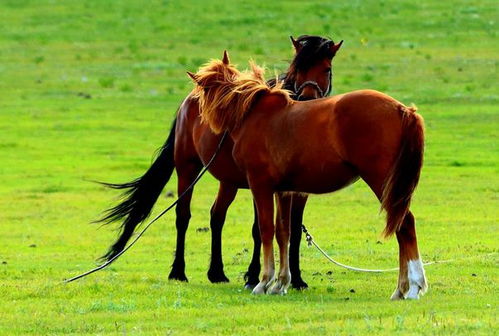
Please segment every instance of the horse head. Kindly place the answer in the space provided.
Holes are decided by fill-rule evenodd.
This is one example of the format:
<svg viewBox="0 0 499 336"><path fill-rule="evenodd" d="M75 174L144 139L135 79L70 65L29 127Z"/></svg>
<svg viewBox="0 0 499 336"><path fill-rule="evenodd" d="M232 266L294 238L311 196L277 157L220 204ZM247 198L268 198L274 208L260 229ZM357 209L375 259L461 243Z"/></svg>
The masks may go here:
<svg viewBox="0 0 499 336"><path fill-rule="evenodd" d="M291 64L285 79L285 88L293 92L295 100L308 100L320 98L327 96L331 92L332 86L332 59L336 54L343 42L343 40L336 44L331 40L317 36L304 35L295 40L291 35L291 40L296 53L295 57Z"/></svg>

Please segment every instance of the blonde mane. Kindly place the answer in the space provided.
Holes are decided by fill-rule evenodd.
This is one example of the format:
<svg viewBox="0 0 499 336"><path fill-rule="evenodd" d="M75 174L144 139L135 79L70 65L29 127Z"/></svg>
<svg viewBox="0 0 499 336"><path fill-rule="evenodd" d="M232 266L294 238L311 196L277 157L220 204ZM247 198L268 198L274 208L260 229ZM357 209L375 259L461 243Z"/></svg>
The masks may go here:
<svg viewBox="0 0 499 336"><path fill-rule="evenodd" d="M290 92L281 88L284 83L280 82L274 87L270 87L266 82L264 78L264 70L252 62L250 62L250 70L241 72L231 64L225 63L219 60L213 60L204 66L195 74L191 76L197 84L193 92L194 96L198 97L200 106L200 114L203 121L208 123L211 129L217 134L227 130L232 130L240 126L244 118L258 98L265 94L277 94L281 95L285 98L287 103L291 103Z"/></svg>

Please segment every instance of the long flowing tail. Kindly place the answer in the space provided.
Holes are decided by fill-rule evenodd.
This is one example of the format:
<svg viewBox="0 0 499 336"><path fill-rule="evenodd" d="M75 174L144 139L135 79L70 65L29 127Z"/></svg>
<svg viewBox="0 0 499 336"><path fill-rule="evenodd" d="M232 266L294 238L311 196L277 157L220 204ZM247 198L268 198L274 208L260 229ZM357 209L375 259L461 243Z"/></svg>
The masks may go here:
<svg viewBox="0 0 499 336"><path fill-rule="evenodd" d="M387 223L383 233L386 238L399 230L408 211L413 193L419 181L421 168L423 163L424 141L424 121L421 115L416 113L416 108L400 105L399 109L402 115L402 129L400 150L391 171L384 184L382 199L382 208L386 210L387 214Z"/></svg>
<svg viewBox="0 0 499 336"><path fill-rule="evenodd" d="M121 203L105 211L104 217L96 222L110 223L125 219L121 225L119 238L109 249L107 253L101 257L101 260L108 261L124 249L127 243L137 226L148 217L163 188L169 180L175 167L174 158L175 131L176 125L176 118L173 122L169 135L165 143L161 148L157 157L151 166L144 175L130 182L121 184L101 183L108 187L115 189L125 190L122 195L123 199Z"/></svg>

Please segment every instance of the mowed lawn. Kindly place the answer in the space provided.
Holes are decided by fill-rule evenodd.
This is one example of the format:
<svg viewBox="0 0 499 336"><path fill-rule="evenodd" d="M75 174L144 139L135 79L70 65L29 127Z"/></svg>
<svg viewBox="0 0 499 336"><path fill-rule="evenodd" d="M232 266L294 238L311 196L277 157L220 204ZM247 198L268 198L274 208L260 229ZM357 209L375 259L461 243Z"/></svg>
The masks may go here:
<svg viewBox="0 0 499 336"><path fill-rule="evenodd" d="M176 335L203 334L253 335L258 334L498 334L499 153L497 147L499 116L497 20L499 13L496 1L394 1L102 1L1 0L0 11L0 334L172 334ZM115 228L89 224L116 201L117 193L89 181L125 182L139 176L150 166L156 149L164 142L179 104L193 86L184 71L195 71L199 65L229 49L232 60L244 69L250 58L268 67L268 77L285 70L293 54L288 35L315 34L346 41L334 60L334 93L364 88L380 89L405 103L417 105L426 122L426 149L424 171L411 208L416 216L420 248L424 261L450 261L426 267L430 289L420 301L394 302L388 301L397 281L397 273L370 274L349 272L329 264L315 249L302 248L303 277L311 287L306 292L289 291L288 296L253 296L243 288L243 276L251 256L252 199L248 190L241 191L229 211L224 231L223 251L228 284L212 285L206 276L210 255L209 211L219 185L208 174L197 184L192 204L193 215L187 237L186 256L188 283L169 282L167 278L173 258L175 236L174 211L155 223L138 244L108 269L67 285L61 281L91 268L116 237ZM384 222L374 195L362 181L336 193L310 197L304 221L320 245L339 261L360 267L389 268L398 265L397 239L381 239ZM163 194L153 213L157 213L174 201ZM177 192L175 176L164 190Z"/></svg>

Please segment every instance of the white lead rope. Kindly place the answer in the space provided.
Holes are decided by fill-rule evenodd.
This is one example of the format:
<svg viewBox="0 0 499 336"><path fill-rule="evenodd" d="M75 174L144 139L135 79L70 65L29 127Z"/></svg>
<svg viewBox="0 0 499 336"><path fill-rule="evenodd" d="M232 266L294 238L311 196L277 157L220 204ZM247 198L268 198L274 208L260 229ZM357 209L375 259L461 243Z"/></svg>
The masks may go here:
<svg viewBox="0 0 499 336"><path fill-rule="evenodd" d="M304 225L302 223L302 230L305 234L306 236L306 240L309 247L313 245L314 246L331 262L336 265L340 267L345 268L349 270L360 272L364 272L377 273L397 271L399 270L398 268L384 269L364 269L346 265L339 262L330 257L314 240Z"/></svg>
<svg viewBox="0 0 499 336"><path fill-rule="evenodd" d="M304 225L302 223L302 230L305 234L307 243L309 247L313 245L325 256L329 261L338 266L352 271L363 272L376 273L391 272L398 271L400 268L380 269L367 269L350 266L341 263L335 260L328 255L314 240ZM457 260L455 258L450 260L435 261L423 263L424 266L435 264L449 263ZM468 258L461 258L466 259L477 257L478 256L472 256ZM496 253L490 253L489 255L498 254Z"/></svg>

